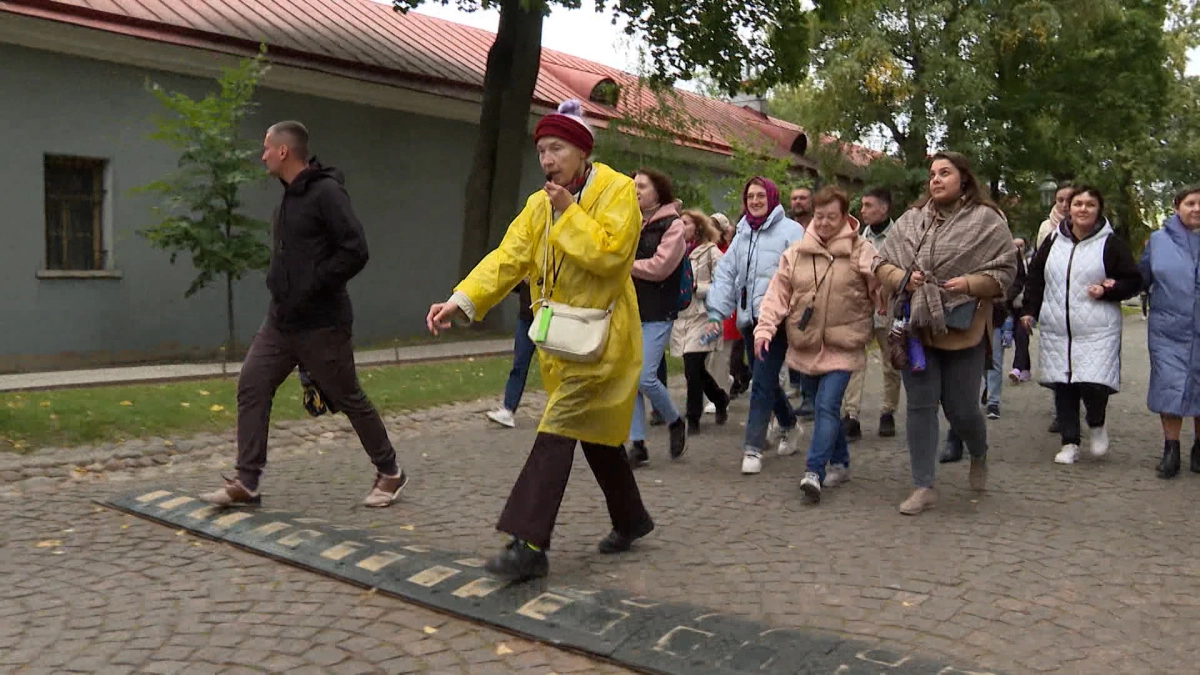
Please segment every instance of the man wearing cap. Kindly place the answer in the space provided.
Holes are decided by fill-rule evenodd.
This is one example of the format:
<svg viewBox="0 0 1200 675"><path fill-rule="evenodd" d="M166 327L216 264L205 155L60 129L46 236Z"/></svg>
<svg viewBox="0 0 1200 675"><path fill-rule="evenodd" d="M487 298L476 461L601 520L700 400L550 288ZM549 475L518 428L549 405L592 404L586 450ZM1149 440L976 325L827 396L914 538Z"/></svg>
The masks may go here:
<svg viewBox="0 0 1200 675"><path fill-rule="evenodd" d="M576 444L582 444L583 453L604 494L613 530L597 545L601 554L627 552L635 541L655 528L644 506L623 446L632 416L641 367L642 337L631 271L642 226L633 180L604 165L587 161L595 140L577 101L569 101L537 123L534 135L539 162L548 179L542 189L534 193L509 227L498 248L487 255L456 288L448 301L432 305L426 320L434 336L451 327L456 317L478 321L523 279L529 276L532 299L539 309L545 300L575 308L610 309L605 344L597 357L569 361L539 346L539 363L548 399L533 447L499 519L497 529L513 537L506 547L487 563L486 569L497 577L517 581L547 576L551 536L572 467Z"/></svg>

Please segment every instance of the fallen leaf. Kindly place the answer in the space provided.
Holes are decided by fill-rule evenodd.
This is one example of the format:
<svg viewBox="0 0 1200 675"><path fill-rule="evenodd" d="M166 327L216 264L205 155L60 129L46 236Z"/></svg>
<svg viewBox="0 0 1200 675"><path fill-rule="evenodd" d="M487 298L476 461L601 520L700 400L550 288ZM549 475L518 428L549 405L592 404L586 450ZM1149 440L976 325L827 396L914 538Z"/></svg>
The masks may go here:
<svg viewBox="0 0 1200 675"><path fill-rule="evenodd" d="M186 530L180 529L182 530L178 530L175 532L176 536L182 536L186 534Z"/></svg>
<svg viewBox="0 0 1200 675"><path fill-rule="evenodd" d="M127 529L131 526L128 524L122 524L120 528L121 529Z"/></svg>
<svg viewBox="0 0 1200 675"><path fill-rule="evenodd" d="M503 656L512 654L514 652L507 645L503 643L499 643L496 647L495 654L499 656Z"/></svg>
<svg viewBox="0 0 1200 675"><path fill-rule="evenodd" d="M403 525L399 527L399 529L409 531L414 531L415 529L414 525L409 524L407 525Z"/></svg>
<svg viewBox="0 0 1200 675"><path fill-rule="evenodd" d="M188 402L182 402L181 401L180 406L185 408L189 408L191 404Z"/></svg>
<svg viewBox="0 0 1200 675"><path fill-rule="evenodd" d="M424 632L429 635L430 635L434 634L438 632L438 629L434 627L429 626L425 626L424 628Z"/></svg>
<svg viewBox="0 0 1200 675"><path fill-rule="evenodd" d="M52 552L53 555L64 555L65 551L61 549L59 549Z"/></svg>
<svg viewBox="0 0 1200 675"><path fill-rule="evenodd" d="M51 413L48 417L52 420L58 420L59 416L55 413Z"/></svg>
<svg viewBox="0 0 1200 675"><path fill-rule="evenodd" d="M131 406L134 404L130 401L128 400L124 400L119 403L119 405L127 407Z"/></svg>
<svg viewBox="0 0 1200 675"><path fill-rule="evenodd" d="M212 412L220 412L225 410L224 406L218 404L214 404L208 409Z"/></svg>
<svg viewBox="0 0 1200 675"><path fill-rule="evenodd" d="M50 401L41 401L40 403L39 401L39 406L43 408L47 408L51 406L51 405Z"/></svg>
<svg viewBox="0 0 1200 675"><path fill-rule="evenodd" d="M36 548L54 548L59 547L63 544L61 540L44 540L35 544Z"/></svg>
<svg viewBox="0 0 1200 675"><path fill-rule="evenodd" d="M70 528L62 530L62 533L67 534L75 532L74 528Z"/></svg>
<svg viewBox="0 0 1200 675"><path fill-rule="evenodd" d="M211 392L204 390L199 390L198 393L202 396L209 396Z"/></svg>

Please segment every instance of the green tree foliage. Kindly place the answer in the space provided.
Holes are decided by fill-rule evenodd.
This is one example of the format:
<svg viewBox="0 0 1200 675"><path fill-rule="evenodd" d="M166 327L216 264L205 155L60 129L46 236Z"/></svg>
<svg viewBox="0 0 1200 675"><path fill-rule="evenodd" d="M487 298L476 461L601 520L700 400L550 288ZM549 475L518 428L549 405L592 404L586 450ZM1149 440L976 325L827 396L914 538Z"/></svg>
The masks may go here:
<svg viewBox="0 0 1200 675"><path fill-rule="evenodd" d="M665 85L691 78L701 70L721 89L733 93L745 90L762 91L779 83L802 79L808 64L809 35L817 19L833 17L845 0L817 0L815 11L801 0L701 0L666 2L659 0L595 0L596 12L626 22L626 33L639 39L652 60L651 79ZM501 14L497 37L490 51L485 75L479 138L467 188L460 270L465 275L486 253L491 242L505 229L518 209L519 177L532 96L538 72L542 20L554 7L579 8L581 0L393 0L392 6L402 13L428 2L456 6L463 11L497 8Z"/></svg>
<svg viewBox="0 0 1200 675"><path fill-rule="evenodd" d="M731 210L730 218L734 220L742 204L742 192L748 179L757 176L768 178L776 184L781 192L781 199L786 202L788 193L791 189L801 187L811 187L811 181L798 179L791 173L791 160L772 154L769 144L759 144L740 143L736 141L731 144L733 148L733 154L730 160L731 173L721 182L726 188L725 199Z"/></svg>
<svg viewBox="0 0 1200 675"><path fill-rule="evenodd" d="M707 188L708 178L689 156L689 151L677 143L677 134L685 134L700 127L701 123L688 114L678 91L649 79L641 78L634 87L627 89L621 94L633 100L652 100L655 104L644 107L634 107L619 118L609 121L607 127L598 131L593 156L627 175L643 167L650 167L662 172L671 178L676 197L684 202L685 208L693 208L708 212L713 208Z"/></svg>
<svg viewBox="0 0 1200 675"><path fill-rule="evenodd" d="M265 270L269 264L270 250L264 239L268 224L242 214L241 187L267 178L257 159L258 145L240 137L242 123L254 108L253 95L267 67L265 46L255 58L241 61L236 67L225 69L217 81L218 90L196 100L181 92L171 92L150 81L146 87L167 113L155 119L156 130L150 136L179 152L178 168L169 175L135 190L156 195L160 200L153 210L162 220L139 232L152 246L168 252L173 265L180 255L187 255L197 274L185 292L187 298L219 280L225 281L229 351L234 349L233 283L252 270Z"/></svg>
<svg viewBox="0 0 1200 675"><path fill-rule="evenodd" d="M828 131L847 141L864 141L890 148L905 170L890 187L915 194L924 178L927 155L945 147L967 153L1008 212L1015 231L1036 227L1045 212L1036 187L1048 177L1093 182L1108 196L1109 214L1131 242L1138 242L1166 165L1183 171L1194 154L1170 150L1195 116L1195 84L1172 74L1172 66L1196 40L1195 2L1188 0L866 0L851 4L843 21L822 24L814 51L812 76L807 83L778 91L774 105L779 115L815 131Z"/></svg>

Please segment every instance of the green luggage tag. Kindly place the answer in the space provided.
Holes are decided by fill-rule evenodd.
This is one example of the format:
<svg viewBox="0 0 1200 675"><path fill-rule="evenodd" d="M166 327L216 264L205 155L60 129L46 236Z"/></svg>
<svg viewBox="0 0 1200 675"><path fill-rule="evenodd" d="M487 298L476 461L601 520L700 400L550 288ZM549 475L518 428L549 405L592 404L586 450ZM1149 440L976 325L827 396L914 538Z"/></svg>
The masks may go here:
<svg viewBox="0 0 1200 675"><path fill-rule="evenodd" d="M537 310L533 323L534 329L532 339L535 343L544 343L547 338L548 332L553 311L550 306L544 305Z"/></svg>

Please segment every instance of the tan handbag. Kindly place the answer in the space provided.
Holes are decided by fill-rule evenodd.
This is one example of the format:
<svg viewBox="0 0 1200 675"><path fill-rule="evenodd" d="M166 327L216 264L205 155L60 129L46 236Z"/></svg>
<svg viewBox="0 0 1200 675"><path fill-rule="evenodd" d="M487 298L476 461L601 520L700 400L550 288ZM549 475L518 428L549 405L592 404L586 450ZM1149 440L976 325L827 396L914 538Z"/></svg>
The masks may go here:
<svg viewBox="0 0 1200 675"><path fill-rule="evenodd" d="M532 306L535 316L528 335L538 348L545 353L567 361L586 363L594 363L602 357L607 343L612 312L615 306L615 301L607 309L581 308L550 300L551 291L546 290L550 282L549 269L550 254L549 235L553 213L552 206L548 213L544 239L545 245L542 275L541 296ZM543 334L542 323L546 323Z"/></svg>

